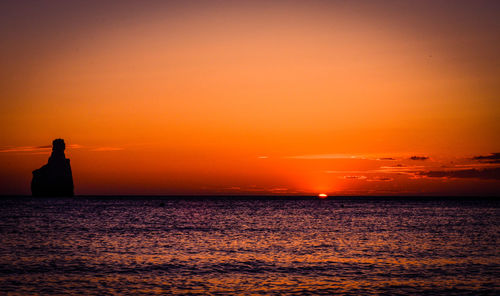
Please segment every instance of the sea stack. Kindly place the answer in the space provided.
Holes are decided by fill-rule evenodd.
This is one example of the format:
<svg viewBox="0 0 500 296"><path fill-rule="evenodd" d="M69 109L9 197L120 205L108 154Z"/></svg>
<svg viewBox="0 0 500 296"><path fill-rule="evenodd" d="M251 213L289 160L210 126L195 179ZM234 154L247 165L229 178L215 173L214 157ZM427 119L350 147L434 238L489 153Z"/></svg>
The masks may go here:
<svg viewBox="0 0 500 296"><path fill-rule="evenodd" d="M55 139L52 144L52 153L48 160L47 164L38 169L33 171L33 176L31 185L32 196L46 196L57 197L74 196L74 188L70 160L65 157L65 143L63 139Z"/></svg>

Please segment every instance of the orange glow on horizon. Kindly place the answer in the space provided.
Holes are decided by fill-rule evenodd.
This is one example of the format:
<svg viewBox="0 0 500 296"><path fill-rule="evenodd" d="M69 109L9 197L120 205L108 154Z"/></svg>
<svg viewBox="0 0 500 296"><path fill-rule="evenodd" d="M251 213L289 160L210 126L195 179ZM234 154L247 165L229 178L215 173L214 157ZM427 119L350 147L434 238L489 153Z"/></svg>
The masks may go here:
<svg viewBox="0 0 500 296"><path fill-rule="evenodd" d="M53 7L53 13L19 10L30 15L30 21L12 17L17 13L5 13L9 31L0 50L2 64L1 81L0 193L28 194L31 171L44 163L50 153L45 146L58 136L68 143L67 156L71 159L76 194L229 194L315 195L318 191L341 195L454 194L464 192L497 192L499 184L488 170L498 170L494 159L473 158L500 151L499 99L500 71L492 62L500 50L497 34L485 23L468 21L467 11L458 11L461 17L428 3L394 7L386 4L343 4L327 1L291 1L285 6L279 1L222 1L217 5L162 1L147 7L125 0L122 9L110 10L107 6L66 8ZM107 16L105 22L94 19L102 13ZM459 171L473 168L471 175Z"/></svg>

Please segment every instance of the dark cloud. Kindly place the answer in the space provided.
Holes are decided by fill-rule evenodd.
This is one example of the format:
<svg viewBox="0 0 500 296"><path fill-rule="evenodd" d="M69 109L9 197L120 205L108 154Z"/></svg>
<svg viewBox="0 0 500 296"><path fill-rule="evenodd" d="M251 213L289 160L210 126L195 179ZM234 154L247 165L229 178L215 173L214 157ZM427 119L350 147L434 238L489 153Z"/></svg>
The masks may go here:
<svg viewBox="0 0 500 296"><path fill-rule="evenodd" d="M379 160L396 160L394 158L390 157L384 157L382 158L377 159Z"/></svg>
<svg viewBox="0 0 500 296"><path fill-rule="evenodd" d="M387 182L392 181L395 179L388 177L378 177L376 176L372 178L367 180L367 181L372 182Z"/></svg>
<svg viewBox="0 0 500 296"><path fill-rule="evenodd" d="M434 171L415 172L417 173L414 173L418 176L434 178L471 178L489 180L500 180L500 167L495 168L475 169L450 170Z"/></svg>
<svg viewBox="0 0 500 296"><path fill-rule="evenodd" d="M423 160L421 161L429 159L429 157L425 156L412 156L411 155L410 160Z"/></svg>
<svg viewBox="0 0 500 296"><path fill-rule="evenodd" d="M477 160L484 163L500 163L500 153L490 153L492 154L485 156L481 156L483 155L473 157L474 160Z"/></svg>

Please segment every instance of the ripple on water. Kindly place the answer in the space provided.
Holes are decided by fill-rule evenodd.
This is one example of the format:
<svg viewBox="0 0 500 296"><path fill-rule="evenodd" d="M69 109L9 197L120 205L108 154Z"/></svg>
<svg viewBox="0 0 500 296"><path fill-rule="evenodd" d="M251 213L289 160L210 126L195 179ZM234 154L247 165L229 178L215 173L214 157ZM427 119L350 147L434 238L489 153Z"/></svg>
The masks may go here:
<svg viewBox="0 0 500 296"><path fill-rule="evenodd" d="M334 200L196 200L100 199L50 199L0 199L0 293L93 295L114 294L264 294L313 295L338 293L356 295L402 294L499 295L500 266L499 241L499 202L493 199L413 199L375 198Z"/></svg>

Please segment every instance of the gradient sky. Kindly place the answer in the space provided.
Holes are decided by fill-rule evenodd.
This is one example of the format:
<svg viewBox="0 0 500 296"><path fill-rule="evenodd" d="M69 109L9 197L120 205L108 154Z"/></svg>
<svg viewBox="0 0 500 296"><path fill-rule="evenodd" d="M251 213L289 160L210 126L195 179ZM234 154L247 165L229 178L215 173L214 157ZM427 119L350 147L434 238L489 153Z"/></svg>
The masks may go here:
<svg viewBox="0 0 500 296"><path fill-rule="evenodd" d="M53 138L65 138L68 147L65 155L71 159L76 194L313 194L323 192L333 195L498 194L500 190L500 153L500 132L500 1L136 1L1 1L0 9L0 194L29 194L30 172L46 163Z"/></svg>

